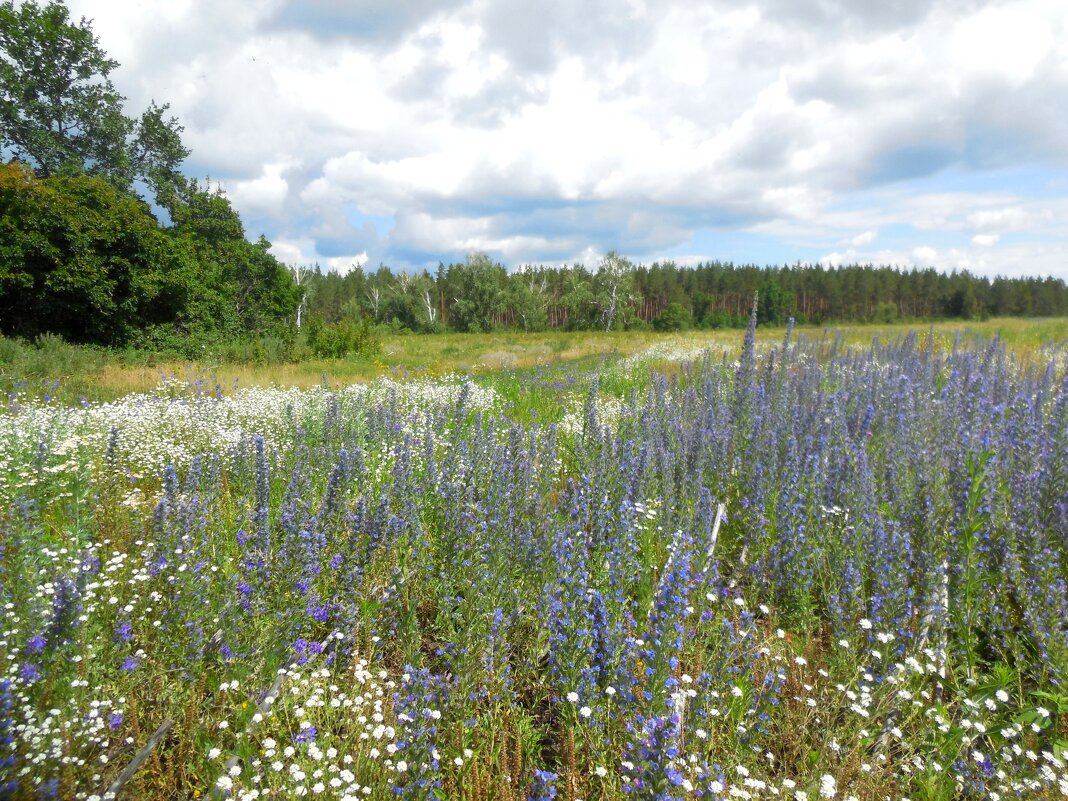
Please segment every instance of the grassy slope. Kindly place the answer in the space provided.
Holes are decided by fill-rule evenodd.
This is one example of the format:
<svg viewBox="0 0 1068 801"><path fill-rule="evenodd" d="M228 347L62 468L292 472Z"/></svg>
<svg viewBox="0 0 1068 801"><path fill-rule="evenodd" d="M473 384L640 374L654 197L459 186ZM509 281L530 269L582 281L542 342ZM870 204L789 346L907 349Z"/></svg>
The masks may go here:
<svg viewBox="0 0 1068 801"><path fill-rule="evenodd" d="M149 390L168 374L190 381L202 380L209 391L217 385L226 393L236 387L275 385L308 387L322 382L325 376L332 385L360 382L384 375L438 374L448 372L493 373L548 363L572 362L600 355L629 356L655 346L662 349L737 348L743 335L738 329L661 334L650 332L570 332L415 335L386 336L378 359L311 360L295 364L264 365L173 362L149 366L126 363L118 357L59 344L40 350L0 339L0 390L8 393L20 387L28 398L51 394L63 402L110 400L125 394ZM1065 346L1068 341L1068 318L1047 319L993 319L979 323L941 322L932 325L939 345L949 347L955 335L1001 336L1010 348L1022 356L1046 345ZM875 336L889 340L913 331L926 336L931 324L911 324L836 326L826 330L843 334L846 344L867 346ZM783 328L760 329L759 340L776 341L783 337ZM813 327L800 330L808 337L823 337L825 329Z"/></svg>

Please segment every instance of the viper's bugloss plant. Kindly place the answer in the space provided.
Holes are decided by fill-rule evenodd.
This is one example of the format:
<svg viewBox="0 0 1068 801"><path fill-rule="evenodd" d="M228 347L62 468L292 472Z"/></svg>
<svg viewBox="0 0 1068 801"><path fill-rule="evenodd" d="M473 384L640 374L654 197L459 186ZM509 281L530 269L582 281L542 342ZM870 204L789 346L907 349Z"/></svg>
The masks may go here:
<svg viewBox="0 0 1068 801"><path fill-rule="evenodd" d="M1068 545L1068 376L1055 358L1018 362L997 342L941 350L912 337L859 350L787 336L773 350L760 342L753 318L739 360L708 354L665 369L623 361L589 369L546 367L498 378L385 380L360 388L242 390L229 395L174 385L105 405L19 404L0 423L0 797L101 799L146 742L154 749L121 791L130 797L384 799L673 799L1056 798L1068 794Z"/></svg>

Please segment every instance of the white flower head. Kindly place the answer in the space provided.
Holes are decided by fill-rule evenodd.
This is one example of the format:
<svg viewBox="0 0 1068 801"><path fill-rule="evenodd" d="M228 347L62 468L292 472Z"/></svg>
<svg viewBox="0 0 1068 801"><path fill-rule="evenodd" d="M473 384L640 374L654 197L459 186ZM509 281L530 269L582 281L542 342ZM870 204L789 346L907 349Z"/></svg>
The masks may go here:
<svg viewBox="0 0 1068 801"><path fill-rule="evenodd" d="M837 793L837 787L835 778L830 774L823 774L820 780L820 797L826 799L834 799Z"/></svg>

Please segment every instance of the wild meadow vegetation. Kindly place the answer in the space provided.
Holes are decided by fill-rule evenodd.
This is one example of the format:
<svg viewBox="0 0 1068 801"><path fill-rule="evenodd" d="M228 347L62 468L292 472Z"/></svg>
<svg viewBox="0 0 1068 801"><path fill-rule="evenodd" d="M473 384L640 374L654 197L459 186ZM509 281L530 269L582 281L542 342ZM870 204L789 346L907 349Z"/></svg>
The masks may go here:
<svg viewBox="0 0 1068 801"><path fill-rule="evenodd" d="M468 375L394 372L362 384L238 389L176 379L108 403L68 404L20 395L0 422L0 798L120 798L525 799L1056 799L1068 793L1068 378L1063 347L1040 348L1018 341L893 332L858 345L833 332L688 343L660 341L624 356L518 363Z"/></svg>
<svg viewBox="0 0 1068 801"><path fill-rule="evenodd" d="M1068 375L1064 350L1068 293L1064 280L855 266L637 265L611 252L596 267L526 265L510 271L483 252L422 272L352 269L343 276L277 261L265 237L253 242L222 189L185 176L181 123L161 104L129 117L89 20L73 21L65 4L0 1L0 387L7 399L0 416L0 799L432 799L530 801L733 799L1055 799L1068 796ZM790 319L878 324L844 333L772 328ZM950 318L916 335L899 323Z"/></svg>
<svg viewBox="0 0 1068 801"><path fill-rule="evenodd" d="M686 266L666 260L642 265L610 251L595 265L500 264L487 253L453 254L431 271L422 266L353 265L342 274L277 260L267 239L249 230L218 184L189 178L181 168L190 151L182 142L183 126L164 103L131 115L110 74L120 66L101 46L88 19L75 20L60 0L36 3L0 0L0 149L6 156L0 167L0 336L54 347L56 340L120 352L136 359L202 360L209 353L225 362L287 364L343 357L375 358L382 332L427 334L507 332L659 332L745 328L753 295L760 293L759 324L784 325L791 316L801 323L889 323L936 319L979 321L992 317L1054 317L1068 315L1068 284L1051 276L986 276L857 264L828 268L818 263L766 267L712 261ZM11 349L0 345L0 365Z"/></svg>
<svg viewBox="0 0 1068 801"><path fill-rule="evenodd" d="M568 363L592 368L642 354L676 362L684 358L694 359L706 349L736 351L743 332L728 330L690 330L671 333L650 331L569 331L413 334L378 331L372 353L349 353L340 357L316 357L304 341L295 343L296 362L271 347L269 338L244 348L238 342L200 349L195 358L183 360L177 353L93 348L69 343L55 335L42 335L31 341L0 337L0 391L11 408L30 402L61 402L68 405L115 400L127 394L151 392L161 381L179 380L225 395L241 388L273 385L304 388L372 381L378 377L397 378L461 373L491 380L494 376L539 365ZM899 323L826 327L797 327L805 336L818 338L833 330L847 346L868 346L874 337L891 340L917 330L930 334L937 349L951 348L955 338L998 337L1022 362L1050 359L1051 344L1068 342L1068 317L1053 318L995 318L963 325L958 321L940 321L919 326ZM781 341L786 327L761 326L757 329L758 344Z"/></svg>

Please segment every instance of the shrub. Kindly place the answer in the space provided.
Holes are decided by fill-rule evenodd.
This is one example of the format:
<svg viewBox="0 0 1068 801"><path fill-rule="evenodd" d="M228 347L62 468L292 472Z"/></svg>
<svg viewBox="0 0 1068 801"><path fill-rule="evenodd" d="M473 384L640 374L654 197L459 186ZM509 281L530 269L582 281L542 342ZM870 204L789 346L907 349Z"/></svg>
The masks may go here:
<svg viewBox="0 0 1068 801"><path fill-rule="evenodd" d="M690 310L678 303L673 301L653 321L653 329L662 332L687 330L692 322Z"/></svg>
<svg viewBox="0 0 1068 801"><path fill-rule="evenodd" d="M343 358L349 356L371 357L380 352L381 340L367 319L356 322L346 318L334 324L326 325L314 318L309 324L307 337L308 347L318 358Z"/></svg>

